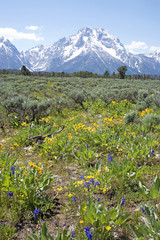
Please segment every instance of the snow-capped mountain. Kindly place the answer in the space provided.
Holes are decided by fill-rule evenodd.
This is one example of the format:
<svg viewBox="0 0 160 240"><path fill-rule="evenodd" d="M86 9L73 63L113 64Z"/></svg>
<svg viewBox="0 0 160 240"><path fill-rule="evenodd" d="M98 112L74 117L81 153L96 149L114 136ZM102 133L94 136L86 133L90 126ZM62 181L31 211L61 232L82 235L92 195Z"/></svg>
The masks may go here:
<svg viewBox="0 0 160 240"><path fill-rule="evenodd" d="M20 54L19 52L13 44L8 40L3 37L1 37L0 40L0 69L19 69L22 65Z"/></svg>
<svg viewBox="0 0 160 240"><path fill-rule="evenodd" d="M3 44L2 45L0 40L0 69L5 68L14 68L19 69L23 64L31 70L34 71L44 71L55 72L62 71L66 72L89 71L94 73L103 74L107 69L111 74L114 70L116 72L119 66L126 65L128 70L128 74L138 73L153 74L160 74L160 53L156 53L148 55L141 54L135 55L127 52L125 48L118 38L110 34L107 30L101 29L86 28L82 28L74 35L67 38L63 38L58 41L51 46L46 46L40 45L31 49L20 54L16 48L7 40L2 40ZM9 52L8 46L12 46L14 49L10 55ZM3 59L1 59L1 54L4 50L6 55L3 55ZM16 58L10 57L14 55L16 56ZM9 65L8 62L13 63L12 65ZM3 61L3 66L1 63Z"/></svg>

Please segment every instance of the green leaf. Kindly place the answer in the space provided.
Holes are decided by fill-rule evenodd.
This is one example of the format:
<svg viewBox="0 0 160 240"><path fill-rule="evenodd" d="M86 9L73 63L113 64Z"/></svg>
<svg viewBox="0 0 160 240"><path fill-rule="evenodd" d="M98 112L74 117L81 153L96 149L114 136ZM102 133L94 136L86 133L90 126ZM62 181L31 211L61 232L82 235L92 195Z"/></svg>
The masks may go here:
<svg viewBox="0 0 160 240"><path fill-rule="evenodd" d="M126 223L126 221L131 215L132 214L127 213L123 215L115 222L116 225L120 225L124 223L125 221Z"/></svg>
<svg viewBox="0 0 160 240"><path fill-rule="evenodd" d="M134 234L138 240L144 239L144 237L142 233L137 229L136 228L134 225L130 224L130 227Z"/></svg>

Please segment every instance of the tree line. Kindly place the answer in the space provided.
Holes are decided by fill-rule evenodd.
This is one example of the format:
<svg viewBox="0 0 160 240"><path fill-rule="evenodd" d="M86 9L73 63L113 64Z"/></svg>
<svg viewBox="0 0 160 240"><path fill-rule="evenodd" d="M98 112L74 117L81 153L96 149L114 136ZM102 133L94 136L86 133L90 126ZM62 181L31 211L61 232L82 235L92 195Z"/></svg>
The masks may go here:
<svg viewBox="0 0 160 240"><path fill-rule="evenodd" d="M30 76L37 76L56 77L72 77L91 78L106 78L117 79L115 78L122 79L143 79L141 80L150 79L160 79L160 75L142 74L134 74L130 75L126 74L127 70L127 68L125 65L120 67L117 69L117 73L113 72L111 75L107 69L104 73L105 74L100 75L96 73L94 73L87 71L82 71L70 73L60 72L31 72L24 64L20 70L8 70L4 69L0 70L0 74L12 74Z"/></svg>

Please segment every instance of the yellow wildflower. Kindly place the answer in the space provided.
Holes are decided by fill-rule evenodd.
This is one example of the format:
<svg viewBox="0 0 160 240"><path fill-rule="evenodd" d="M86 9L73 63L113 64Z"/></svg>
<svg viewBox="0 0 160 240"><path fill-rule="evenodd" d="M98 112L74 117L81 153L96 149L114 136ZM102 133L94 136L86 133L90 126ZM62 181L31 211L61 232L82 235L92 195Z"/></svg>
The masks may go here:
<svg viewBox="0 0 160 240"><path fill-rule="evenodd" d="M63 188L60 186L61 187L56 189L60 192L61 191L62 191Z"/></svg>
<svg viewBox="0 0 160 240"><path fill-rule="evenodd" d="M27 126L27 123L26 122L22 122L21 125L23 126Z"/></svg>
<svg viewBox="0 0 160 240"><path fill-rule="evenodd" d="M112 228L110 226L106 226L106 230L110 231L109 230Z"/></svg>
<svg viewBox="0 0 160 240"><path fill-rule="evenodd" d="M4 146L1 142L0 144L0 148L3 148Z"/></svg>
<svg viewBox="0 0 160 240"><path fill-rule="evenodd" d="M53 140L54 141L56 142L57 141L57 137L54 137Z"/></svg>
<svg viewBox="0 0 160 240"><path fill-rule="evenodd" d="M18 147L20 146L16 143L15 142L14 146Z"/></svg>
<svg viewBox="0 0 160 240"><path fill-rule="evenodd" d="M83 224L85 222L82 220L80 220L80 224Z"/></svg>

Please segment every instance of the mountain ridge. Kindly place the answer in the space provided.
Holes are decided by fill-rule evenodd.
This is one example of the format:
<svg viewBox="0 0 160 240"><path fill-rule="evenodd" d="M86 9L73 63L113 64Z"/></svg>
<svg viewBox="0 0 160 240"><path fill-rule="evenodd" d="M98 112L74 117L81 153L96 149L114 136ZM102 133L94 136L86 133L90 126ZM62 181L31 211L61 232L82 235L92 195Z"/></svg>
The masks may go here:
<svg viewBox="0 0 160 240"><path fill-rule="evenodd" d="M127 51L118 38L108 32L108 31L101 28L96 29L87 27L80 29L77 34L67 37L61 38L51 46L47 46L39 45L28 50L20 53L14 45L8 40L4 38L0 38L0 69L20 69L23 64L32 71L40 71L57 72L62 71L70 73L80 71L89 71L94 73L103 74L107 70L111 73L116 71L119 66L126 65L128 70L127 74L160 74L160 52L156 52L147 55L143 54L133 54Z"/></svg>

